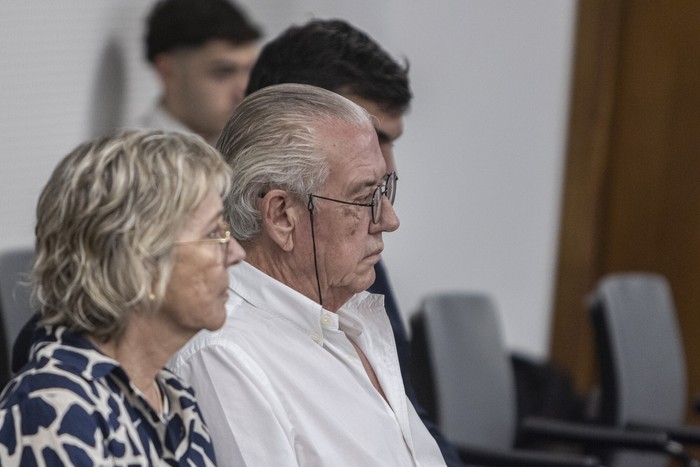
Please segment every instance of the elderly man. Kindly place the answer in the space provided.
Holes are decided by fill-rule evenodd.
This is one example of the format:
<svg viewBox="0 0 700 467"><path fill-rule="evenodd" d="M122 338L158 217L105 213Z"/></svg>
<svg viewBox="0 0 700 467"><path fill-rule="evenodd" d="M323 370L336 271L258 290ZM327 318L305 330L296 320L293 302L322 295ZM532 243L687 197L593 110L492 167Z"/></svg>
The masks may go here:
<svg viewBox="0 0 700 467"><path fill-rule="evenodd" d="M363 292L375 279L374 267L383 249L382 233L396 230L400 224L392 205L396 188L394 174L387 175L375 130L366 111L338 94L308 85L286 84L264 88L245 99L224 129L217 145L235 172L235 186L225 204L233 234L248 251L248 262L230 269L231 281L227 323L220 331L201 333L173 359L171 367L193 384L213 438L218 460L228 465L269 466L445 466L440 450L407 398L404 389L391 327L383 307L383 297Z"/></svg>
<svg viewBox="0 0 700 467"><path fill-rule="evenodd" d="M338 93L366 109L372 115L381 150L388 173L397 172L393 146L403 132L403 117L409 107L412 96L409 84L408 66L400 64L369 35L343 20L314 19L302 25L290 27L264 46L252 71L246 92L248 94L267 86L284 83L297 83L318 86ZM410 366L409 345L403 321L383 262L379 261L375 266L376 279L368 291L385 296L384 305L393 330L406 393L419 414L439 445L446 463L451 467L464 467L456 448L444 437L427 412L418 402L410 377Z"/></svg>

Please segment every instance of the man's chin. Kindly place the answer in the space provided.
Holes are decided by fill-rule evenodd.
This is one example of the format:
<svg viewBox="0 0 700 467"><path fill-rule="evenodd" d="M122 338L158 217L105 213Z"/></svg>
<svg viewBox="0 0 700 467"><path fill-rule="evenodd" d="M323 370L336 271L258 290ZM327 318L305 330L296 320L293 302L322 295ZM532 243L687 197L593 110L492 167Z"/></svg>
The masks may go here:
<svg viewBox="0 0 700 467"><path fill-rule="evenodd" d="M372 265L372 266L364 275L363 273L362 285L359 291L363 291L368 289L375 282L376 278L376 274L374 269L374 265Z"/></svg>

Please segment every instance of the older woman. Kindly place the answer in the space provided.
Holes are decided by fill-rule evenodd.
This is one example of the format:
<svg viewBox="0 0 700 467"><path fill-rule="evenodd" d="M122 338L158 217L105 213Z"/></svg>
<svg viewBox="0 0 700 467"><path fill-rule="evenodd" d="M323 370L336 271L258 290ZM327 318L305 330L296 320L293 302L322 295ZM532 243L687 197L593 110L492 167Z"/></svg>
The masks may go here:
<svg viewBox="0 0 700 467"><path fill-rule="evenodd" d="M37 257L33 272L35 293L41 305L42 317L28 364L7 386L0 399L0 465L214 465L212 443L191 390L163 366L173 354L201 329L216 330L224 324L228 282L227 267L244 259L243 249L231 238L223 219L222 197L229 190L230 170L217 152L198 137L173 133L129 131L81 145L58 164L40 197L37 210L36 243Z"/></svg>

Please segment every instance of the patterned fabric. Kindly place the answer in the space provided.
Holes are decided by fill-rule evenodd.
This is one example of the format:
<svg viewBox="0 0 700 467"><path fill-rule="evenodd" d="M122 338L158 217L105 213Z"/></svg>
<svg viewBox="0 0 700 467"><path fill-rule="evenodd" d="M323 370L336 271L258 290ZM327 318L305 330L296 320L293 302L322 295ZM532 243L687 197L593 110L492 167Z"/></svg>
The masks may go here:
<svg viewBox="0 0 700 467"><path fill-rule="evenodd" d="M215 462L211 438L205 426L191 389L183 385L178 377L163 369L157 379L166 398L167 412L162 418L154 411L117 362L101 353L86 339L61 327L38 329L29 364L8 385L0 396L0 466L64 465L85 466L99 465L142 466L150 465L213 466Z"/></svg>

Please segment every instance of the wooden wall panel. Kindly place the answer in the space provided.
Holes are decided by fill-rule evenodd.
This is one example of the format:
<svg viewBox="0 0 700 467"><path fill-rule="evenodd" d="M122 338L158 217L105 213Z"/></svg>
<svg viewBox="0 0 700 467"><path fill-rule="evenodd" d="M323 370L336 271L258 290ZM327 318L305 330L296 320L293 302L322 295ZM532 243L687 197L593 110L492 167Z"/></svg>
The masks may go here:
<svg viewBox="0 0 700 467"><path fill-rule="evenodd" d="M558 255L558 262L550 353L552 361L570 372L579 391L589 390L595 381L595 371L591 329L584 307L584 299L594 283L598 269L600 217L607 170L617 72L620 5L619 0L580 0L579 5L570 116L562 218Z"/></svg>
<svg viewBox="0 0 700 467"><path fill-rule="evenodd" d="M671 282L687 354L690 393L700 393L700 2L693 0L622 0L615 2L581 0L568 152L551 351L552 359L572 372L579 390L590 389L597 381L592 339L583 307L583 299L602 275L614 271L647 270L664 274Z"/></svg>

